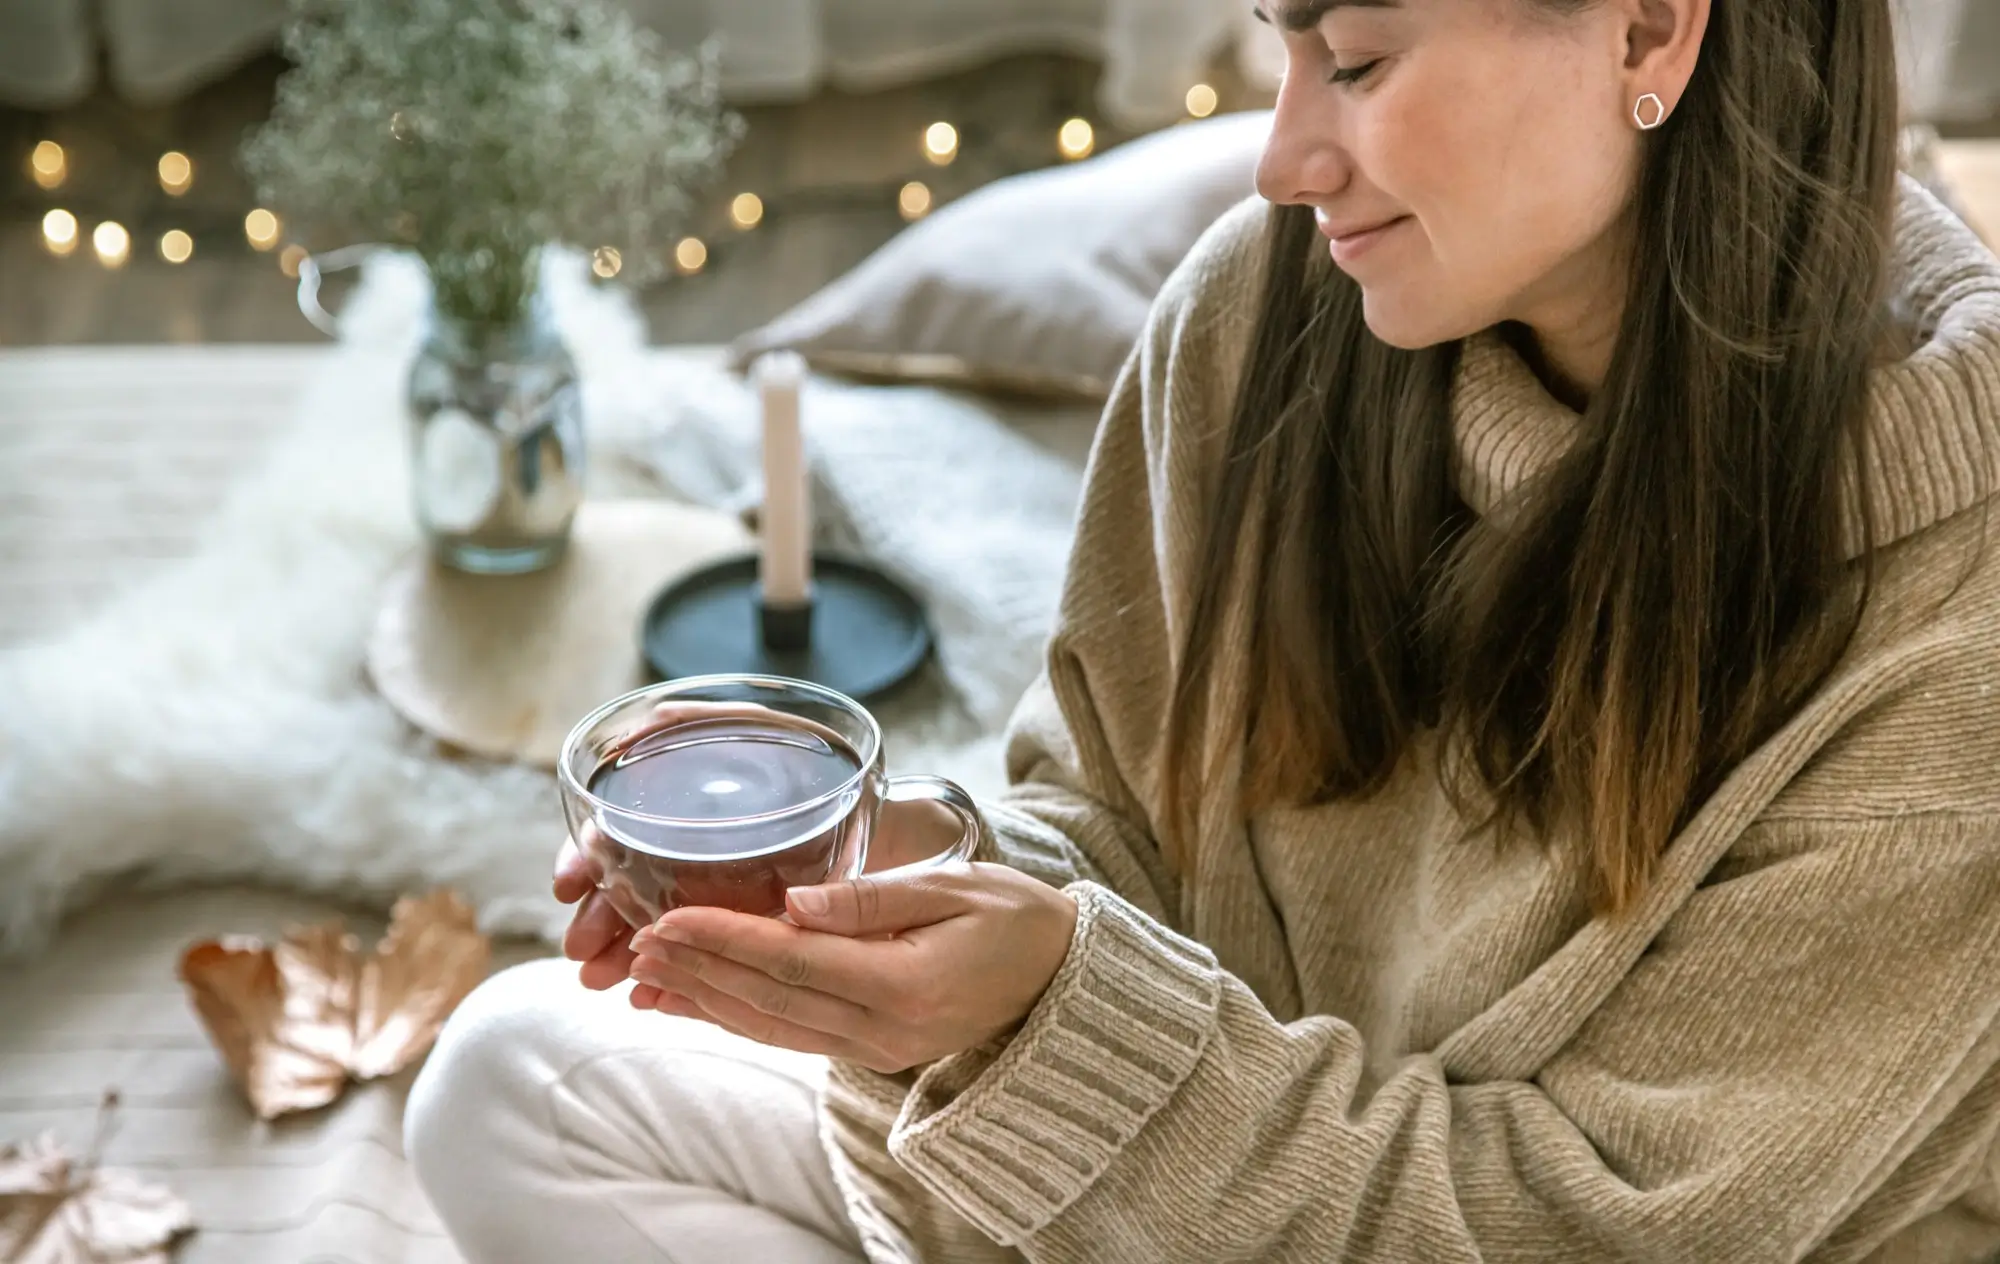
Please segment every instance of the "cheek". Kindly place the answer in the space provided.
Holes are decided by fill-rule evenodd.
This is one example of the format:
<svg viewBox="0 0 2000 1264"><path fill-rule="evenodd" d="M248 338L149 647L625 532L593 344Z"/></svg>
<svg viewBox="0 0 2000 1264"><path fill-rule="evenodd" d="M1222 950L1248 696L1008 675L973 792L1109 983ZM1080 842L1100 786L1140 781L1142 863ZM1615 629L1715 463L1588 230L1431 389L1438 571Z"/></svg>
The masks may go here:
<svg viewBox="0 0 2000 1264"><path fill-rule="evenodd" d="M1627 201L1638 149L1615 125L1582 106L1597 94L1560 64L1494 66L1490 56L1482 66L1411 79L1393 100L1385 94L1368 161L1370 179L1418 219L1423 238L1411 267L1374 279L1365 287L1369 320L1379 337L1400 345L1422 345L1464 336L1519 315L1520 303L1569 259L1590 249L1613 223Z"/></svg>
<svg viewBox="0 0 2000 1264"><path fill-rule="evenodd" d="M1487 137L1487 250L1513 272L1533 274L1590 247L1623 211L1635 179L1639 151L1635 136L1614 113L1599 106L1606 94L1591 85L1555 82L1536 90L1525 85L1516 108L1493 121L1504 124Z"/></svg>

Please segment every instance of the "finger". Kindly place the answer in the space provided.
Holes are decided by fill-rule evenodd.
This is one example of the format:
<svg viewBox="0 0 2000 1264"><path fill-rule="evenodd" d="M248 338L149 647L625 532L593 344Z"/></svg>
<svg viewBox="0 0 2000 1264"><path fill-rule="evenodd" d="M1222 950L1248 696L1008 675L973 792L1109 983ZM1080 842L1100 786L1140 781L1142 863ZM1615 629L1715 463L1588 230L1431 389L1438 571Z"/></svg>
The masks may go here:
<svg viewBox="0 0 2000 1264"><path fill-rule="evenodd" d="M578 908L565 932L562 947L564 955L574 961L585 962L600 955L614 944L628 942L631 934L631 927L603 893L593 891Z"/></svg>
<svg viewBox="0 0 2000 1264"><path fill-rule="evenodd" d="M607 849L607 839L596 823L587 820L574 837L566 838L557 858L552 883L556 898L562 903L575 903L601 884L603 877L602 857Z"/></svg>
<svg viewBox="0 0 2000 1264"><path fill-rule="evenodd" d="M870 1008L889 1000L912 946L892 939L867 941L826 934L775 920L700 905L674 910L633 938L633 950L664 959L666 945L680 944L757 971L784 985L806 988Z"/></svg>
<svg viewBox="0 0 2000 1264"><path fill-rule="evenodd" d="M630 970L635 957L628 944L620 942L582 964L579 973L580 982L588 989L600 991L608 990L625 982L630 976Z"/></svg>
<svg viewBox="0 0 2000 1264"><path fill-rule="evenodd" d="M971 865L957 864L911 871L862 876L852 881L789 889L787 910L798 926L846 937L899 932L935 924L967 912L976 877Z"/></svg>
<svg viewBox="0 0 2000 1264"><path fill-rule="evenodd" d="M631 966L634 979L670 990L683 980L694 979L765 1014L797 1026L860 1040L883 1026L882 1020L856 1004L811 989L786 985L753 968L682 945L654 943Z"/></svg>
<svg viewBox="0 0 2000 1264"><path fill-rule="evenodd" d="M552 880L553 894L558 901L565 904L574 904L590 893L596 884L583 855L573 840L566 838L558 854Z"/></svg>
<svg viewBox="0 0 2000 1264"><path fill-rule="evenodd" d="M762 1012L740 1000L715 989L699 979L683 976L673 993L696 1008L694 1015L757 1043L856 1062L885 1070L884 1054L851 1039L801 1026Z"/></svg>
<svg viewBox="0 0 2000 1264"><path fill-rule="evenodd" d="M628 994L628 999L634 1008L645 1009L660 1009L664 1001L671 1000L676 1003L691 1005L685 998L676 997L648 984L635 984Z"/></svg>

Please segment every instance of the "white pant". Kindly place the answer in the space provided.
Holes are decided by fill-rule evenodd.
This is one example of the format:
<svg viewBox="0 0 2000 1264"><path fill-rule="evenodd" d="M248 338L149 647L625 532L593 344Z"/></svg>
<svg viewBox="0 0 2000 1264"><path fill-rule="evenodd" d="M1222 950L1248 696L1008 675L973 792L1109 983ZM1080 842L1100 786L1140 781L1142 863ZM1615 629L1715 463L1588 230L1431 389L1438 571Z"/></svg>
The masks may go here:
<svg viewBox="0 0 2000 1264"><path fill-rule="evenodd" d="M630 1008L623 989L607 994L584 990L569 962L545 959L508 970L476 989L451 1018L411 1092L406 1119L406 1150L424 1188L470 1264L623 1264L657 1260L671 1264L859 1264L862 1253L817 1136L817 1102L825 1074L824 1059L753 1044L697 1022Z"/></svg>

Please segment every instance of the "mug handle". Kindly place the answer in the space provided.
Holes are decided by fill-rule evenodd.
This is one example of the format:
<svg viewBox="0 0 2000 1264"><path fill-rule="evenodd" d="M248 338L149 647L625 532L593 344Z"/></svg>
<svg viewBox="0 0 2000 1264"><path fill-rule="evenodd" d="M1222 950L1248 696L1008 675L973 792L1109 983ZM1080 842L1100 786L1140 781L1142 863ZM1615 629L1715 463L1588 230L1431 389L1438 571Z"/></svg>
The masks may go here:
<svg viewBox="0 0 2000 1264"><path fill-rule="evenodd" d="M952 811L961 821L961 836L952 847L934 856L878 872L875 876L890 873L908 872L951 863L972 861L980 845L988 838L989 827L971 795L956 783L941 777L919 774L890 777L884 788L884 803L936 802Z"/></svg>

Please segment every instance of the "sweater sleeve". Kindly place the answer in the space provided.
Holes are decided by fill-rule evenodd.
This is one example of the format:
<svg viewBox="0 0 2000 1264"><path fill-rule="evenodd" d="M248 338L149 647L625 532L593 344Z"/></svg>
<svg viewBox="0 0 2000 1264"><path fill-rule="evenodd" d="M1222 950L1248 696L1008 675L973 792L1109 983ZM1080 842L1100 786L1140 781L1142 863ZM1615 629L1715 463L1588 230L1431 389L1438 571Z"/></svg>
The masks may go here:
<svg viewBox="0 0 2000 1264"><path fill-rule="evenodd" d="M1147 1262L1208 1260L1666 1262L1858 1259L1877 1243L1851 1240L1850 1214L1926 1140L1922 1199L1939 1206L1974 1177L2000 1121L2000 819L1929 816L1876 822L1787 822L1771 862L1698 891L1580 1031L1529 1080L1451 1083L1433 1056L1410 1055L1363 1101L1361 1039L1348 1023L1326 1015L1283 1024L1203 950L1091 881L1071 887L1082 909L1068 961L1013 1042L970 1080L947 1060L928 1071L908 1098L889 1142L898 1162L987 1234L1033 1258Z"/></svg>

